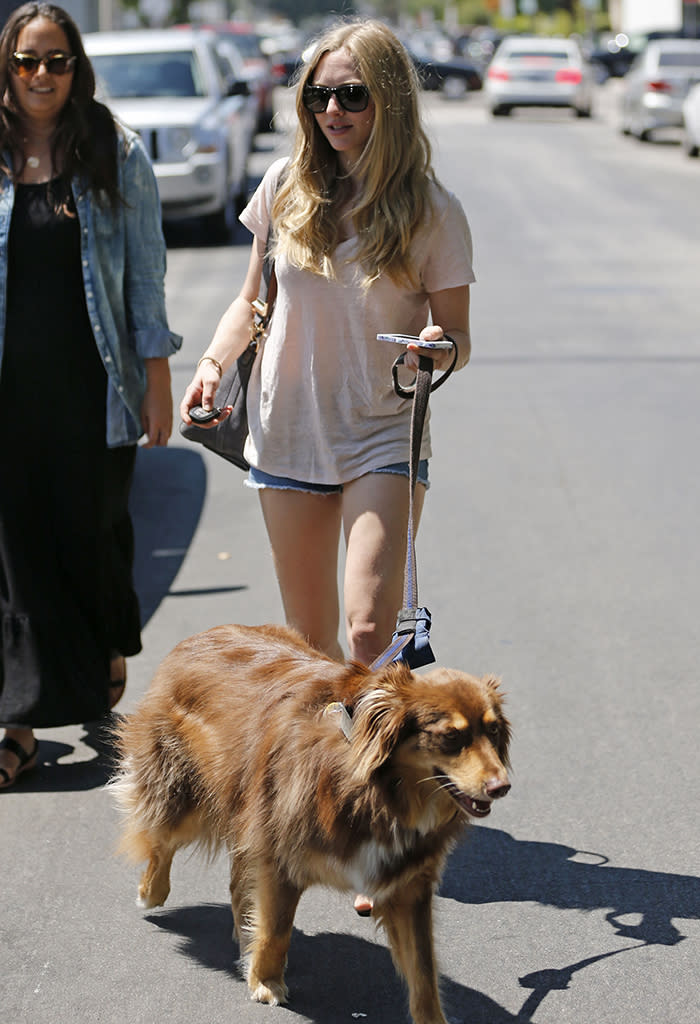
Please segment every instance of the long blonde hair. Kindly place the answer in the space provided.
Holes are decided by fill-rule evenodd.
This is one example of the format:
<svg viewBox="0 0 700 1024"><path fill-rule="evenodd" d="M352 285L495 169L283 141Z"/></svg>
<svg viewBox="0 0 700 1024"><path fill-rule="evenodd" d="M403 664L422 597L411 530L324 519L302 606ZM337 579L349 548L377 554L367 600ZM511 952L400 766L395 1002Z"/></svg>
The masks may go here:
<svg viewBox="0 0 700 1024"><path fill-rule="evenodd" d="M290 163L273 205L272 214L277 240L277 251L285 254L293 265L332 279L332 258L340 239L341 207L351 215L360 244L354 258L362 269L365 287L385 273L396 283L417 284L409 255L411 241L430 210L430 186L435 181L431 163L431 146L421 123L418 98L420 86L411 59L393 32L380 22L372 20L344 22L323 34L299 79L296 100L298 127ZM302 101L304 85L311 82L322 56L342 49L350 53L362 82L367 86L375 106L374 124L362 154L353 170L363 183L360 193L353 197L350 177L342 173L337 156Z"/></svg>

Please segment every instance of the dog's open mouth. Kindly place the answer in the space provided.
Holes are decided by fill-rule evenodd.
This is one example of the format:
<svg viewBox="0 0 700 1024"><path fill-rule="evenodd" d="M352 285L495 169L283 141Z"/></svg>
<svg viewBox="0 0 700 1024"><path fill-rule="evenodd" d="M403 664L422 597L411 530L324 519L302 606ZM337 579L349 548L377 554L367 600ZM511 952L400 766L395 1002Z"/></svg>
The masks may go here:
<svg viewBox="0 0 700 1024"><path fill-rule="evenodd" d="M442 779L442 787L455 801L465 812L475 817L484 818L491 812L491 801L477 800L462 792L445 774L434 768L435 776Z"/></svg>

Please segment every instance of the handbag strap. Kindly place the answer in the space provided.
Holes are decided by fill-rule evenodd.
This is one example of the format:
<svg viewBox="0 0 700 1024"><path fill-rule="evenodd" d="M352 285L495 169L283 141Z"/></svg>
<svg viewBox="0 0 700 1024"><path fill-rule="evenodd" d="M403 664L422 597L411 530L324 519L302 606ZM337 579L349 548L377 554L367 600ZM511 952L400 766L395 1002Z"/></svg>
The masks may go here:
<svg viewBox="0 0 700 1024"><path fill-rule="evenodd" d="M257 350L261 336L267 328L271 318L277 291L277 282L272 249L274 237L272 223L270 223L267 236L263 261L262 274L258 297L252 302L253 320L251 327L251 342Z"/></svg>

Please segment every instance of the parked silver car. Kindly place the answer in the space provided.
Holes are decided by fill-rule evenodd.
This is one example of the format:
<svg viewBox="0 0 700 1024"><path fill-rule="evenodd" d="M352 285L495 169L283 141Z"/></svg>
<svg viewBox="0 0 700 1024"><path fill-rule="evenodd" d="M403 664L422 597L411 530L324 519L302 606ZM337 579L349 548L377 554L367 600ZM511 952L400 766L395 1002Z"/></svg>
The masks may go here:
<svg viewBox="0 0 700 1024"><path fill-rule="evenodd" d="M121 121L140 133L152 160L160 194L164 222L195 216L207 216L210 229L221 235L229 231L237 208L247 197L247 160L253 144L256 122L256 107L246 82L231 78L231 64L217 53L215 36L206 32L165 29L86 34L85 47L93 65L98 83L98 95Z"/></svg>
<svg viewBox="0 0 700 1024"><path fill-rule="evenodd" d="M621 100L621 132L635 136L642 140L648 140L655 130L665 128L680 128L683 122L682 104L691 86L700 80L700 39L658 39L650 42L632 65L624 80L624 88Z"/></svg>
<svg viewBox="0 0 700 1024"><path fill-rule="evenodd" d="M689 157L700 157L700 83L693 86L684 100L682 108L683 124L682 144L684 150Z"/></svg>
<svg viewBox="0 0 700 1024"><path fill-rule="evenodd" d="M592 72L575 40L520 36L505 38L499 45L489 66L484 86L487 105L494 116L508 115L514 107L562 107L574 109L579 117L591 116L594 85Z"/></svg>

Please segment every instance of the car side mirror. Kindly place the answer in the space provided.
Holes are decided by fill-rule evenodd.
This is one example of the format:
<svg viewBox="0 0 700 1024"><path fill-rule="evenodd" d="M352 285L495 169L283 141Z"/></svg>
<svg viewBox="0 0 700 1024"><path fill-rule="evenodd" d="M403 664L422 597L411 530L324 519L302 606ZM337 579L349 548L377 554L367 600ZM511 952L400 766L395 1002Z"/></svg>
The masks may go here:
<svg viewBox="0 0 700 1024"><path fill-rule="evenodd" d="M227 94L229 96L240 96L247 97L251 95L251 94L248 82L244 80L234 78L228 81Z"/></svg>

